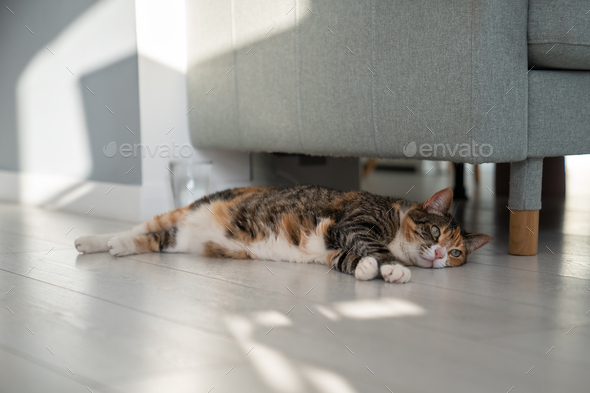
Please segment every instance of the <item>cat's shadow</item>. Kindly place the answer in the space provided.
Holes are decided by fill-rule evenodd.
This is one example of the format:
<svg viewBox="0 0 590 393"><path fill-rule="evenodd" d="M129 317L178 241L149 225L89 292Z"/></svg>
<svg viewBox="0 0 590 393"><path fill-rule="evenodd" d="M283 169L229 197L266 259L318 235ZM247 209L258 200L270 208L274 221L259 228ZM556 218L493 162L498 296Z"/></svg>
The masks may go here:
<svg viewBox="0 0 590 393"><path fill-rule="evenodd" d="M116 257L112 256L107 252L100 252L102 253L78 254L76 257L75 263L77 267L84 267L101 266L107 263L111 263Z"/></svg>

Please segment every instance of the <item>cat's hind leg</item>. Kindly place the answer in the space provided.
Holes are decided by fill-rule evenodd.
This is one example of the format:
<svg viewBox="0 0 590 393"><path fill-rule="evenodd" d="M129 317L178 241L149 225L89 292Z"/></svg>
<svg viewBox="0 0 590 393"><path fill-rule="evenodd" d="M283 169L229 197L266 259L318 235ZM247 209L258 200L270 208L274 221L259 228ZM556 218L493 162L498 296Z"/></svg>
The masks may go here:
<svg viewBox="0 0 590 393"><path fill-rule="evenodd" d="M125 232L87 236L80 237L75 240L75 246L78 251L84 253L90 253L105 252L110 250L108 243L111 238L130 237L150 233L155 233L175 227L178 223L184 219L190 210L189 206L183 208L177 209L171 211L155 217L141 224L137 225L130 230Z"/></svg>
<svg viewBox="0 0 590 393"><path fill-rule="evenodd" d="M106 244L111 255L118 256L122 256L134 254L140 254L154 252L171 251L176 245L176 236L177 230L175 226L166 230L155 232L137 235L124 234L124 235L111 238Z"/></svg>
<svg viewBox="0 0 590 393"><path fill-rule="evenodd" d="M89 253L93 253L104 252L108 251L108 247L107 243L110 239L114 237L123 236L129 234L129 232L119 232L121 233L116 233L97 235L85 236L75 239L75 246L78 251L86 254Z"/></svg>

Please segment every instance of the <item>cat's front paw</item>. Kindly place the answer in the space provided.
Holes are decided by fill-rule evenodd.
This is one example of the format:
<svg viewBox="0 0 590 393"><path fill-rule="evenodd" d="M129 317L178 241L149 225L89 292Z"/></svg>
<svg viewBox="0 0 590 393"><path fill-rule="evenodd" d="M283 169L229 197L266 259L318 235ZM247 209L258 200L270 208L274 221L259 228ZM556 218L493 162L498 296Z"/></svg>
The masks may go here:
<svg viewBox="0 0 590 393"><path fill-rule="evenodd" d="M359 262L356 268L354 273L355 277L359 280L371 280L375 278L378 274L379 270L377 261L372 257L363 257Z"/></svg>
<svg viewBox="0 0 590 393"><path fill-rule="evenodd" d="M116 256L121 256L130 255L135 253L135 245L131 236L119 236L110 239L107 243L108 248L111 255Z"/></svg>
<svg viewBox="0 0 590 393"><path fill-rule="evenodd" d="M380 270L383 277L385 281L395 283L405 283L409 281L411 277L411 271L406 267L399 264L389 264L385 265L382 265Z"/></svg>
<svg viewBox="0 0 590 393"><path fill-rule="evenodd" d="M89 253L93 253L105 251L104 247L101 247L101 242L99 236L84 236L75 240L75 246L78 251L86 254Z"/></svg>

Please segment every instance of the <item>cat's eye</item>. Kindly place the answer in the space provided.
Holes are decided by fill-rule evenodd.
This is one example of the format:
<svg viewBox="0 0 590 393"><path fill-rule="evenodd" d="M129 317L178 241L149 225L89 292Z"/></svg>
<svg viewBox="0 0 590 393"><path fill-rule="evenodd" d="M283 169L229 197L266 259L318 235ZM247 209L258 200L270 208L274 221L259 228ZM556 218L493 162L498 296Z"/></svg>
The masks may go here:
<svg viewBox="0 0 590 393"><path fill-rule="evenodd" d="M431 233L434 238L437 239L440 235L440 231L438 227L436 226L432 226L430 230Z"/></svg>
<svg viewBox="0 0 590 393"><path fill-rule="evenodd" d="M454 249L450 251L450 255L456 258L460 256L461 255L461 251L456 249Z"/></svg>

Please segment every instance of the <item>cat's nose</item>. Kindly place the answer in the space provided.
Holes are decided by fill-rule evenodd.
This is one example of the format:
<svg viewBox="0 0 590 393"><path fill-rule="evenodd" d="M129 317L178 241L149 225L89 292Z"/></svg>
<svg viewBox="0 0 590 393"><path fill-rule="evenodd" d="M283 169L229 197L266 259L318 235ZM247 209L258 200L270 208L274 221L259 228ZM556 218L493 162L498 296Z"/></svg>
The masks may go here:
<svg viewBox="0 0 590 393"><path fill-rule="evenodd" d="M440 247L440 246L435 249L435 260L443 258L446 254L446 248L444 247Z"/></svg>

